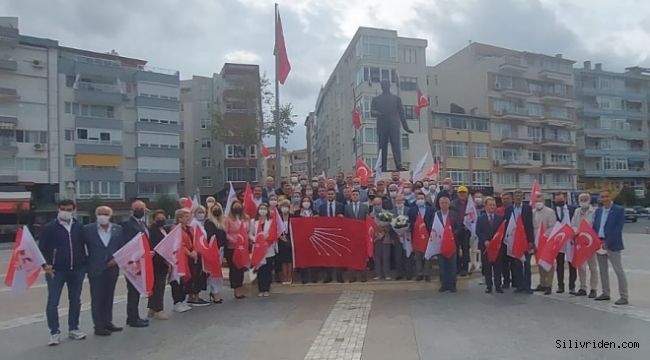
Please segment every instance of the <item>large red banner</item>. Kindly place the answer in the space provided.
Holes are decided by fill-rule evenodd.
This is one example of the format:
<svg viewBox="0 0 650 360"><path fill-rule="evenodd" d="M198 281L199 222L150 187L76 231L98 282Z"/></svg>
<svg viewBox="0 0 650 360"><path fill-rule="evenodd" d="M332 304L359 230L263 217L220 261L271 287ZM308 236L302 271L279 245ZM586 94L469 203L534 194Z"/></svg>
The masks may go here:
<svg viewBox="0 0 650 360"><path fill-rule="evenodd" d="M321 267L337 267L355 270L365 270L367 262L367 238L365 222L360 220L356 220L338 217L315 217L311 218L292 218L290 224L294 255L294 266L298 268Z"/></svg>

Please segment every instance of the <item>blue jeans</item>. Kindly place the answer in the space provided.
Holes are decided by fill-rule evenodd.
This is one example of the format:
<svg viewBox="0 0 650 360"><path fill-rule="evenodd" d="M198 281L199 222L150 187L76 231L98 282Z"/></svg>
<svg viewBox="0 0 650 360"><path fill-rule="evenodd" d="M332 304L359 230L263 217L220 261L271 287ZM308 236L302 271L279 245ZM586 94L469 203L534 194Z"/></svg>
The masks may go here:
<svg viewBox="0 0 650 360"><path fill-rule="evenodd" d="M457 254L455 253L450 257L446 257L441 254L438 255L438 259L439 269L440 275L441 287L446 290L456 290L456 278Z"/></svg>
<svg viewBox="0 0 650 360"><path fill-rule="evenodd" d="M64 285L67 285L69 302L68 324L69 330L78 330L79 324L79 319L81 307L81 297L82 287L86 272L84 268L72 270L57 270L51 274L46 274L46 278L48 293L46 312L47 321L51 334L55 334L60 333L59 326L58 306Z"/></svg>

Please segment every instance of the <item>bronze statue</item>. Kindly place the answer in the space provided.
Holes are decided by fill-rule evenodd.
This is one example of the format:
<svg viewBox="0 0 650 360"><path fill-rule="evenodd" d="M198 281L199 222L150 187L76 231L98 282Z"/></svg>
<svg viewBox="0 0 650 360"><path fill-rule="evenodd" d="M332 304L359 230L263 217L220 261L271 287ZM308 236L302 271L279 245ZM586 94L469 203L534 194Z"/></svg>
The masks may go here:
<svg viewBox="0 0 650 360"><path fill-rule="evenodd" d="M378 140L379 150L381 150L381 159L382 171L386 173L388 142L390 142L396 167L396 171L407 171L408 169L402 167L401 154L400 124L408 134L414 133L409 128L404 113L402 102L400 97L390 93L390 82L386 80L381 81L382 94L377 96L372 99L371 110L371 115L376 118Z"/></svg>

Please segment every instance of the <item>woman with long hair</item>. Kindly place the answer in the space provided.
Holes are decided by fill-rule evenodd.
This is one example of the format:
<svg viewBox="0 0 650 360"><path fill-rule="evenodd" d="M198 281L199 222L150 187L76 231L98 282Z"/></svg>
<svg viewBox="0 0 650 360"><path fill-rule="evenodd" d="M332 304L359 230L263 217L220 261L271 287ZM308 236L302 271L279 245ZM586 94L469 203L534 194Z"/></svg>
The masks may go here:
<svg viewBox="0 0 650 360"><path fill-rule="evenodd" d="M265 263L257 268L258 296L268 297L270 294L270 288L273 280L272 271L274 265L275 257L277 253L277 242L274 241L273 243L269 243L265 258ZM251 221L250 232L249 238L251 242L255 243L260 241L269 242L269 233L272 222L270 218L270 212L269 208L266 204L262 204L258 208L257 214L255 219Z"/></svg>
<svg viewBox="0 0 650 360"><path fill-rule="evenodd" d="M153 258L154 282L153 292L148 299L148 317L160 320L165 320L169 318L164 312L164 293L167 282L167 278L169 271L169 264L159 255L154 253ZM151 216L152 222L149 228L149 239L151 251L158 245L167 234L169 229L166 226L166 215L165 211L160 209L154 211Z"/></svg>
<svg viewBox="0 0 650 360"><path fill-rule="evenodd" d="M282 228L282 233L278 241L278 254L275 259L281 264L281 280L283 285L290 285L292 282L292 246L289 231L289 225L290 217L294 216L291 214L290 202L287 200L282 200L279 205L282 222L278 226ZM299 197L298 201L300 201Z"/></svg>
<svg viewBox="0 0 650 360"><path fill-rule="evenodd" d="M301 208L293 214L296 217L312 217L315 215L313 207L313 202L311 196L303 196L301 202ZM312 269L306 268L297 269L300 276L302 284L307 284L311 276L313 282L317 282L317 276Z"/></svg>
<svg viewBox="0 0 650 360"><path fill-rule="evenodd" d="M205 208L199 205L193 212L193 217L189 225L182 224L183 228L183 245L188 256L188 264L190 271L191 277L185 284L186 293L188 294L187 304L191 306L205 306L211 304L199 296L200 292L206 289L206 275L203 271L202 259L200 254L194 248L194 226L203 231L203 223L205 220Z"/></svg>
<svg viewBox="0 0 650 360"><path fill-rule="evenodd" d="M222 250L227 244L223 211L221 204L216 201L210 208L207 219L204 224L204 227L208 241L216 241L217 245L216 248L219 256L221 256ZM207 280L207 286L211 301L216 304L221 304L224 300L219 296L219 292L223 284L223 278L218 278L209 273ZM209 242L209 248L214 244L210 243Z"/></svg>
<svg viewBox="0 0 650 360"><path fill-rule="evenodd" d="M192 214L187 208L182 208L175 211L175 223L174 227L181 226L182 231L182 242L181 249L188 258L193 253L186 248L187 241L186 238L191 235L191 230L189 236L185 230L185 228L189 228L189 225L192 219ZM171 292L174 304L173 309L176 312L181 313L193 309L185 303L186 294L181 283L183 280L174 280L170 282Z"/></svg>
<svg viewBox="0 0 650 360"><path fill-rule="evenodd" d="M239 200L235 200L231 205L231 209L230 212L224 221L224 228L227 240L227 245L225 249L225 257L229 266L229 274L230 286L234 291L234 297L237 299L244 299L245 297L243 286L244 272L248 269L244 268L240 268L235 265L233 260L234 250L241 234L244 233L248 234L249 230L249 221L248 216L244 213L242 204Z"/></svg>

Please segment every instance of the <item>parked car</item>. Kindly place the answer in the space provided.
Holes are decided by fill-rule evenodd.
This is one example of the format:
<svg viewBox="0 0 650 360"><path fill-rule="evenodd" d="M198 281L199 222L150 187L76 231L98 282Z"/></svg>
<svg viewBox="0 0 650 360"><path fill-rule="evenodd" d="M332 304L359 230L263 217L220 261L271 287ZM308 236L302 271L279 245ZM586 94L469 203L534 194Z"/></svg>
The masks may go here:
<svg viewBox="0 0 650 360"><path fill-rule="evenodd" d="M637 218L638 216L636 212L633 208L626 208L624 209L625 215L625 221L635 222L636 223L637 222Z"/></svg>
<svg viewBox="0 0 650 360"><path fill-rule="evenodd" d="M641 206L634 206L633 208L637 214L637 215L642 216L648 216L650 213L647 209Z"/></svg>

